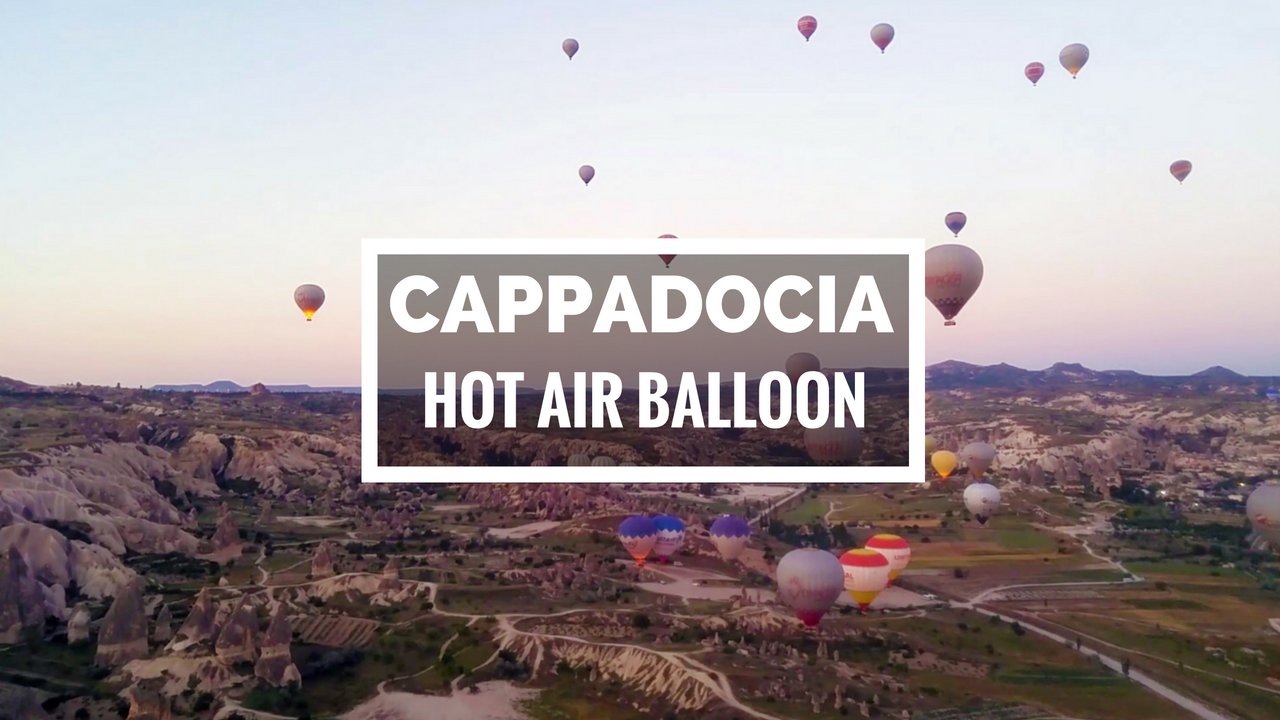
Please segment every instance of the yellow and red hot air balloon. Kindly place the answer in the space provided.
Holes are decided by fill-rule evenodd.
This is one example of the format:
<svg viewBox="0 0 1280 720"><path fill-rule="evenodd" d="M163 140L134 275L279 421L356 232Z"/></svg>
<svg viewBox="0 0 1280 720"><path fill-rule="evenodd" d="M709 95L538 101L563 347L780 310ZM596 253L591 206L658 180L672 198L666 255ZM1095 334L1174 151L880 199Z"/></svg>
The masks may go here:
<svg viewBox="0 0 1280 720"><path fill-rule="evenodd" d="M943 480L948 478L958 465L958 459L955 454L950 451L944 450L933 452L930 460L931 464L934 469Z"/></svg>
<svg viewBox="0 0 1280 720"><path fill-rule="evenodd" d="M319 286L311 284L305 284L296 288L294 295L295 302L302 311L309 323L325 301L325 293Z"/></svg>
<svg viewBox="0 0 1280 720"><path fill-rule="evenodd" d="M876 597L887 587L890 577L890 562L885 556L875 550L865 549L853 549L841 556L840 561L844 574L845 589L853 600L864 610L869 607Z"/></svg>
<svg viewBox="0 0 1280 720"><path fill-rule="evenodd" d="M890 569L889 574L889 582L891 585L908 565L911 557L911 548L909 543L903 538L897 535L888 533L873 535L865 544L865 548L882 554L889 562Z"/></svg>

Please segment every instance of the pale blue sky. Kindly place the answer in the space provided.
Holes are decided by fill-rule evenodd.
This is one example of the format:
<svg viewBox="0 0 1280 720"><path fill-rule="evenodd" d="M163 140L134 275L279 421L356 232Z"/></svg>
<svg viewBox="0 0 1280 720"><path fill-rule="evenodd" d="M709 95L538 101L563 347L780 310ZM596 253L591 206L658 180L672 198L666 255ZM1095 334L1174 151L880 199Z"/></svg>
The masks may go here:
<svg viewBox="0 0 1280 720"><path fill-rule="evenodd" d="M359 238L371 237L926 237L933 244L951 240L941 218L954 209L970 216L962 237L986 262L985 283L951 329L929 308L928 358L1041 367L1060 361L1179 374L1219 363L1243 372L1280 374L1278 133L1280 58L1273 46L1280 22L1273 0L1231 2L887 1L409 2L11 2L0 6L0 374L40 383L274 382L359 383ZM329 298L313 323L303 322L291 292L304 281L323 285ZM1072 41L1088 44L1093 55L1076 82L1058 65L1057 52ZM867 35L876 22L892 22L898 35L882 56ZM1195 164L1185 187L1169 177L1168 164L1183 157ZM807 45L794 26L804 13L818 18L818 30ZM1047 66L1038 88L1025 81L1021 68L1035 59ZM572 63L559 50L565 36L582 43ZM589 189L576 176L584 162L598 170Z"/></svg>

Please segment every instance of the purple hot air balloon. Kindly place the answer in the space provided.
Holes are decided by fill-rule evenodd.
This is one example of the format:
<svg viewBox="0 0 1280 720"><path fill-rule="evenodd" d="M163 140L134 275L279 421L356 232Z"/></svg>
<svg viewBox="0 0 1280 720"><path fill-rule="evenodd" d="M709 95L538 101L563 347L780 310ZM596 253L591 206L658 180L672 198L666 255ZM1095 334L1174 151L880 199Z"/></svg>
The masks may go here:
<svg viewBox="0 0 1280 720"><path fill-rule="evenodd" d="M661 561L665 563L682 545L685 535L685 524L677 517L666 515L659 515L654 518L654 523L658 531L658 539L653 549L654 554Z"/></svg>
<svg viewBox="0 0 1280 720"><path fill-rule="evenodd" d="M750 525L744 520L736 515L726 514L716 519L709 530L710 538L723 558L728 561L733 561L740 555L751 535Z"/></svg>
<svg viewBox="0 0 1280 720"><path fill-rule="evenodd" d="M816 19L812 16L807 15L800 18L797 24L798 29L805 39L808 42L813 33L816 31L817 23Z"/></svg>
<svg viewBox="0 0 1280 720"><path fill-rule="evenodd" d="M945 218L946 227L954 233L958 238L958 233L965 227L967 220L966 215L962 212L956 212L948 213Z"/></svg>
<svg viewBox="0 0 1280 720"><path fill-rule="evenodd" d="M619 527L618 534L620 540L627 551L636 561L639 566L643 567L645 558L649 555L658 539L658 528L652 519L644 515L634 515L625 519Z"/></svg>
<svg viewBox="0 0 1280 720"><path fill-rule="evenodd" d="M579 42L572 38L570 38L563 41L562 45L562 49L567 56L571 60L578 50L579 48Z"/></svg>
<svg viewBox="0 0 1280 720"><path fill-rule="evenodd" d="M584 184L588 185L595 175L595 171L593 167L589 165L582 165L579 170L579 175Z"/></svg>

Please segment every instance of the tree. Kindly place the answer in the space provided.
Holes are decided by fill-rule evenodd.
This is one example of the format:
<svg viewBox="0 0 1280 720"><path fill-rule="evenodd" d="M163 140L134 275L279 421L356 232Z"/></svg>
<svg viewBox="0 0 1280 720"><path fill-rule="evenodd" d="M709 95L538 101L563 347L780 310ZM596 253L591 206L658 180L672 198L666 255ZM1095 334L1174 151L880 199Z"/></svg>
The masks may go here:
<svg viewBox="0 0 1280 720"><path fill-rule="evenodd" d="M1129 658L1123 658L1121 669L1123 674L1126 678L1129 677L1130 669L1131 664Z"/></svg>
<svg viewBox="0 0 1280 720"><path fill-rule="evenodd" d="M1011 629L1015 635L1020 637L1025 635L1026 631L1019 622L1015 621L1011 625Z"/></svg>
<svg viewBox="0 0 1280 720"><path fill-rule="evenodd" d="M647 614L639 613L632 617L632 623L633 627L642 630L648 629L653 624L651 619Z"/></svg>

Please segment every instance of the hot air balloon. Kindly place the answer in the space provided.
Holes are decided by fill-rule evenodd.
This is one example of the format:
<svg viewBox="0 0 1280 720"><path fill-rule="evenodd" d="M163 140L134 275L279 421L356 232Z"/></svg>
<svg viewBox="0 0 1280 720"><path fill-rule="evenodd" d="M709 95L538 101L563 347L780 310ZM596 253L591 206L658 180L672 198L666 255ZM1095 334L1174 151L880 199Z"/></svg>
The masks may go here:
<svg viewBox="0 0 1280 720"><path fill-rule="evenodd" d="M1060 53L1059 58L1060 62L1065 69L1071 73L1074 80L1078 73L1087 62L1090 54L1088 48L1082 44L1076 43L1065 46Z"/></svg>
<svg viewBox="0 0 1280 720"><path fill-rule="evenodd" d="M942 479L946 479L957 467L958 461L954 453L946 450L941 450L933 453L930 459L932 466Z"/></svg>
<svg viewBox="0 0 1280 720"><path fill-rule="evenodd" d="M854 549L846 552L838 559L842 569L844 588L858 605L865 610L888 585L891 572L890 563L886 556L872 549Z"/></svg>
<svg viewBox="0 0 1280 720"><path fill-rule="evenodd" d="M595 458L591 462L591 466L615 466L616 462L611 457L605 456L600 456Z"/></svg>
<svg viewBox="0 0 1280 720"><path fill-rule="evenodd" d="M1045 68L1043 64L1038 62L1033 62L1026 65L1024 72L1025 75L1032 83L1034 87L1044 74Z"/></svg>
<svg viewBox="0 0 1280 720"><path fill-rule="evenodd" d="M793 387L798 383L800 376L806 372L815 371L821 372L821 363L815 355L805 352L796 353L788 357L785 364L785 371Z"/></svg>
<svg viewBox="0 0 1280 720"><path fill-rule="evenodd" d="M637 467L636 463L628 462L623 462L618 464L618 467Z"/></svg>
<svg viewBox="0 0 1280 720"><path fill-rule="evenodd" d="M313 316L323 304L325 300L325 293L319 286L311 284L305 284L298 287L293 294L295 302L305 315L307 322L311 321Z"/></svg>
<svg viewBox="0 0 1280 720"><path fill-rule="evenodd" d="M807 42L812 35L816 31L817 22L814 17L806 15L800 18L797 24L798 29Z"/></svg>
<svg viewBox="0 0 1280 720"><path fill-rule="evenodd" d="M961 456L971 475L976 478L981 478L986 471L990 468L996 458L997 452L995 448L986 442L972 442L964 447L961 452Z"/></svg>
<svg viewBox="0 0 1280 720"><path fill-rule="evenodd" d="M815 548L800 548L787 553L779 562L776 573L779 599L794 610L798 618L808 627L814 627L837 600L845 587L845 578L841 562L829 552Z"/></svg>
<svg viewBox="0 0 1280 720"><path fill-rule="evenodd" d="M660 254L659 257L663 261L665 266L669 268L670 262L677 256L673 254L667 255ZM676 239L676 236L669 234L660 235L658 239Z"/></svg>
<svg viewBox="0 0 1280 720"><path fill-rule="evenodd" d="M876 46L881 50L882 54L894 38L895 34L894 28L889 24L885 23L881 23L876 25L871 29L870 36Z"/></svg>
<svg viewBox="0 0 1280 720"><path fill-rule="evenodd" d="M591 459L585 454L574 454L568 458L567 465L572 467L575 466L590 466L592 463Z"/></svg>
<svg viewBox="0 0 1280 720"><path fill-rule="evenodd" d="M999 506L1001 499L1000 491L993 485L983 482L976 482L965 488L963 495L964 505L983 526Z"/></svg>
<svg viewBox="0 0 1280 720"><path fill-rule="evenodd" d="M948 229L952 231L955 236L958 237L958 233L964 228L967 222L967 216L962 212L949 212L944 219L945 224Z"/></svg>
<svg viewBox="0 0 1280 720"><path fill-rule="evenodd" d="M926 455L928 456L933 454L936 448L936 442L932 436L926 436L925 441L925 447Z"/></svg>
<svg viewBox="0 0 1280 720"><path fill-rule="evenodd" d="M643 567L644 561L656 544L658 537L658 530L653 520L643 515L634 515L625 519L619 527L618 536L627 552L636 560L638 566Z"/></svg>
<svg viewBox="0 0 1280 720"><path fill-rule="evenodd" d="M1266 482L1255 487L1246 501L1246 512L1255 536L1254 541L1257 546L1267 546L1274 551L1280 551L1280 484Z"/></svg>
<svg viewBox="0 0 1280 720"><path fill-rule="evenodd" d="M549 464L544 460L536 460L531 463L531 466L536 467L545 467Z"/></svg>
<svg viewBox="0 0 1280 720"><path fill-rule="evenodd" d="M579 42L572 38L570 38L563 41L562 48L564 52L570 60L575 55L579 48Z"/></svg>
<svg viewBox="0 0 1280 720"><path fill-rule="evenodd" d="M653 549L653 554L665 563L682 545L685 535L685 524L677 517L666 515L659 515L654 518L654 523L657 528L657 541Z"/></svg>
<svg viewBox="0 0 1280 720"><path fill-rule="evenodd" d="M1170 167L1171 174L1178 180L1181 185L1191 171L1192 165L1189 161L1183 160L1177 160Z"/></svg>
<svg viewBox="0 0 1280 720"><path fill-rule="evenodd" d="M845 417L844 428L835 428L833 417L829 416L827 421L822 427L805 430L804 435L805 448L816 464L823 465L837 465L854 464L860 461L861 453L861 433L850 418Z"/></svg>
<svg viewBox="0 0 1280 720"><path fill-rule="evenodd" d="M710 539L724 560L732 561L738 558L749 540L751 533L749 524L745 520L735 515L727 514L721 516L714 521L709 531Z"/></svg>
<svg viewBox="0 0 1280 720"><path fill-rule="evenodd" d="M944 317L946 326L956 325L954 319L980 286L983 276L983 264L978 254L966 246L958 244L946 244L930 248L926 253L926 265L925 290L926 296Z"/></svg>
<svg viewBox="0 0 1280 720"><path fill-rule="evenodd" d="M889 583L893 582L909 564L911 553L910 544L903 538L897 535L885 533L872 536L865 544L866 549L873 550L885 556L889 563Z"/></svg>
<svg viewBox="0 0 1280 720"><path fill-rule="evenodd" d="M579 170L579 175L585 185L589 185L595 174L595 171L593 167L589 165L582 165Z"/></svg>

